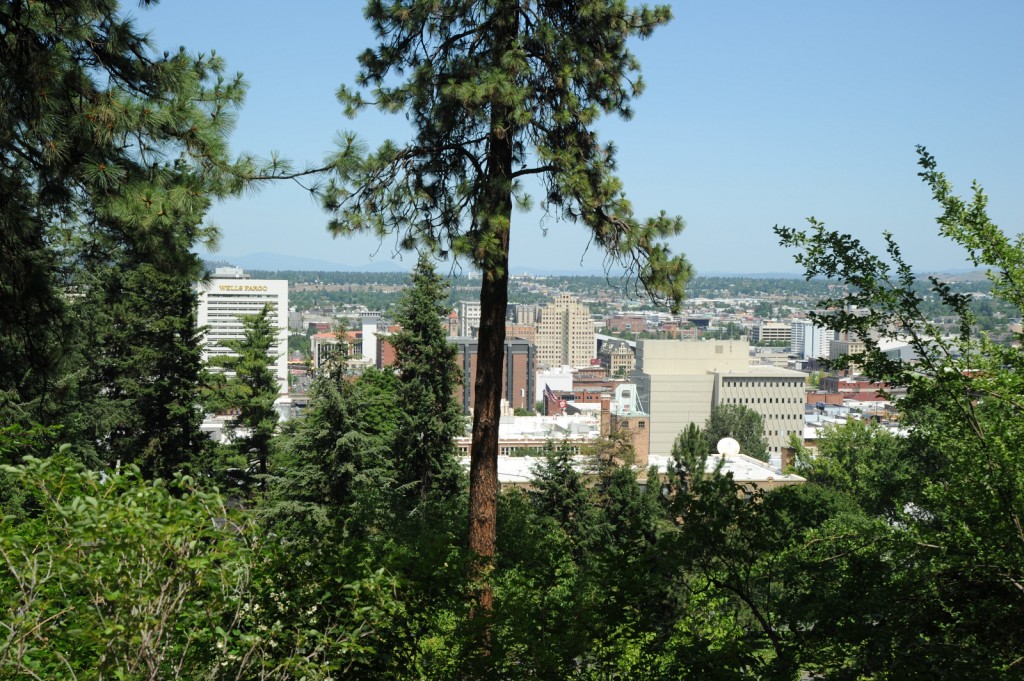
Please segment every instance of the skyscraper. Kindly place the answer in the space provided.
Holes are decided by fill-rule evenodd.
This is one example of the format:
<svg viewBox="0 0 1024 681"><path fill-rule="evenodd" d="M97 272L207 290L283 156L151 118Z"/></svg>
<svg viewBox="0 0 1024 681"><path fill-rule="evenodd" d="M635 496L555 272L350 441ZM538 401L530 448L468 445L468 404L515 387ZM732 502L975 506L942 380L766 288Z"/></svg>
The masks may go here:
<svg viewBox="0 0 1024 681"><path fill-rule="evenodd" d="M197 322L200 327L206 327L203 343L203 360L208 363L212 356L230 354L230 350L220 345L223 340L240 340L244 337L243 316L260 314L265 304L270 304L274 321L278 328L277 343L269 350L275 359L274 368L279 384L279 395L284 398L288 393L287 350L288 346L288 330L286 325L288 308L288 280L254 280L240 268L222 267L216 269L208 281L198 285L198 307Z"/></svg>
<svg viewBox="0 0 1024 681"><path fill-rule="evenodd" d="M537 355L537 362L548 367L566 365L575 366L588 364L595 355L595 338L594 325L587 307L579 303L577 299L569 294L562 293L551 303L541 308L536 337Z"/></svg>

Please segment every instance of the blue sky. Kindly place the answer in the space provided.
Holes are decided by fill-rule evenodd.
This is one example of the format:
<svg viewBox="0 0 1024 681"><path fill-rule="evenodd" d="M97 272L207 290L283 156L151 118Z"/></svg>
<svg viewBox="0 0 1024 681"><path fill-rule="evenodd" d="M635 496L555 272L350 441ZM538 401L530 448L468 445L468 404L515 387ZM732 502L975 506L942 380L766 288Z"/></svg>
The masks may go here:
<svg viewBox="0 0 1024 681"><path fill-rule="evenodd" d="M897 236L908 260L923 271L966 267L961 250L935 236L936 208L917 176L915 144L925 144L962 194L976 177L990 196L990 215L1006 232L1020 232L1024 205L1024 44L1024 3L1009 0L972 3L923 0L839 2L834 1L673 2L674 22L633 46L642 63L647 90L636 102L633 121L606 120L600 125L601 138L617 143L620 175L639 218L662 210L685 218L687 230L671 242L674 251L686 253L698 272L796 272L791 255L779 247L771 229L774 224L796 226L812 215L877 247L886 228ZM371 143L407 135L403 117L368 113L346 120L333 95L341 83L353 84L357 54L373 43L357 0L298 0L288 3L259 0L165 0L155 8L130 10L160 49L216 50L251 86L232 143L233 149L266 156L272 149L300 164L322 160L339 130L353 130ZM367 237L334 239L325 232L326 217L301 188L286 182L215 206L209 218L222 230L221 257L266 251L359 265L390 259L394 247ZM544 238L537 214L513 216L512 268L600 270L601 258L580 226L549 221Z"/></svg>

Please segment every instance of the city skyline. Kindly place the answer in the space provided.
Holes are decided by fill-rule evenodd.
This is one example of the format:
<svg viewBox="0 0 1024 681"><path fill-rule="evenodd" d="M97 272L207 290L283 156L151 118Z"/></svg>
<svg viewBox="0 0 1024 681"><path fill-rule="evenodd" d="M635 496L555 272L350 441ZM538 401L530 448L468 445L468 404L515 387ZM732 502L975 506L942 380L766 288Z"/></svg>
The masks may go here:
<svg viewBox="0 0 1024 681"><path fill-rule="evenodd" d="M601 139L616 142L624 187L641 218L661 210L684 217L689 227L671 243L674 251L686 253L698 273L797 272L792 256L779 247L770 227L778 223L796 227L812 215L880 250L882 229L892 230L910 262L923 271L968 267L960 250L936 237L936 207L918 178L914 145L926 145L962 195L976 177L991 198L990 215L1007 231L1015 234L1024 203L1015 191L1024 177L1017 160L1024 150L1020 124L1024 47L1013 33L1024 17L1024 7L1005 1L967 8L955 3L916 2L838 7L796 1L785 5L674 3L675 21L632 47L641 61L648 90L635 103L634 120L604 119ZM274 149L300 166L322 160L337 130L354 130L371 145L389 137L402 141L408 136L403 118L369 112L347 121L333 95L339 85L354 83L357 54L373 43L358 3L311 2L290 13L264 2L203 3L183 0L130 11L162 50L216 51L225 58L229 72L242 71L251 85L231 148L266 156ZM222 229L222 249L211 258L235 258L263 251L359 266L390 263L395 244L363 236L332 240L326 230L327 219L304 190L289 182L216 205L209 218ZM600 271L602 260L598 247L588 247L585 228L518 212L513 218L512 269ZM400 265L407 270L415 260L407 256Z"/></svg>

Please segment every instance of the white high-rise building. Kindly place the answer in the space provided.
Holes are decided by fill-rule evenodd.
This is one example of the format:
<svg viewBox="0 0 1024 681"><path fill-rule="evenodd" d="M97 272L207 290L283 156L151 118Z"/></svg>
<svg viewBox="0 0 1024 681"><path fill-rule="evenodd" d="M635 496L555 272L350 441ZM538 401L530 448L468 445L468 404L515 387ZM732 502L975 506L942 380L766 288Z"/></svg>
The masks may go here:
<svg viewBox="0 0 1024 681"><path fill-rule="evenodd" d="M836 336L834 331L815 324L809 320L794 320L791 324L791 347L793 352L803 359L828 358L830 341L834 340Z"/></svg>
<svg viewBox="0 0 1024 681"><path fill-rule="evenodd" d="M474 338L478 337L481 315L481 304L477 301L459 301L459 308L458 318L459 326L459 336L470 338Z"/></svg>
<svg viewBox="0 0 1024 681"><path fill-rule="evenodd" d="M288 312L288 280L264 280L252 279L241 268L223 267L216 269L208 281L201 283L198 288L198 305L197 324L207 329L202 342L204 363L214 356L231 354L230 350L220 345L223 340L240 340L244 337L243 316L259 314L267 303L271 306L273 322L278 328L277 343L269 350L274 359L274 370L279 383L279 400L288 396L287 350L288 342L287 316Z"/></svg>
<svg viewBox="0 0 1024 681"><path fill-rule="evenodd" d="M562 293L552 303L541 308L536 335L537 363L550 367L565 365L578 366L588 364L596 355L595 335L594 324L587 307L579 303L575 297Z"/></svg>

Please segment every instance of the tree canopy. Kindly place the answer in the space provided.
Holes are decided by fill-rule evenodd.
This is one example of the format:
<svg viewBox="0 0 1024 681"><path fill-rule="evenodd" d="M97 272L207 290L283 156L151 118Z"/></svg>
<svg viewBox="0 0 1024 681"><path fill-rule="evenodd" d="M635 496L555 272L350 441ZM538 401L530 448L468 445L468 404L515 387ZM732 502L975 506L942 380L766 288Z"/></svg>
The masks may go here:
<svg viewBox="0 0 1024 681"><path fill-rule="evenodd" d="M542 209L560 220L583 223L611 263L621 264L645 289L678 305L692 270L683 256L672 256L660 239L680 233L682 219L661 214L643 221L635 218L615 172L614 146L600 143L594 125L601 114L631 115L630 101L644 89L638 63L626 44L631 37L645 38L671 17L667 6L631 8L619 0L591 0L569 4L517 0L475 1L441 4L430 0L368 1L365 12L378 43L362 54L356 88L342 87L338 96L351 116L370 104L386 112L404 113L413 130L409 142L389 141L367 154L354 135L345 135L333 162L337 174L325 191L324 206L333 214L329 227L336 236L363 231L397 236L400 249L423 248L442 257L463 258L483 273L470 483L470 548L483 559L494 555L497 505L497 444L512 205L531 206L526 180L531 177L543 187Z"/></svg>

